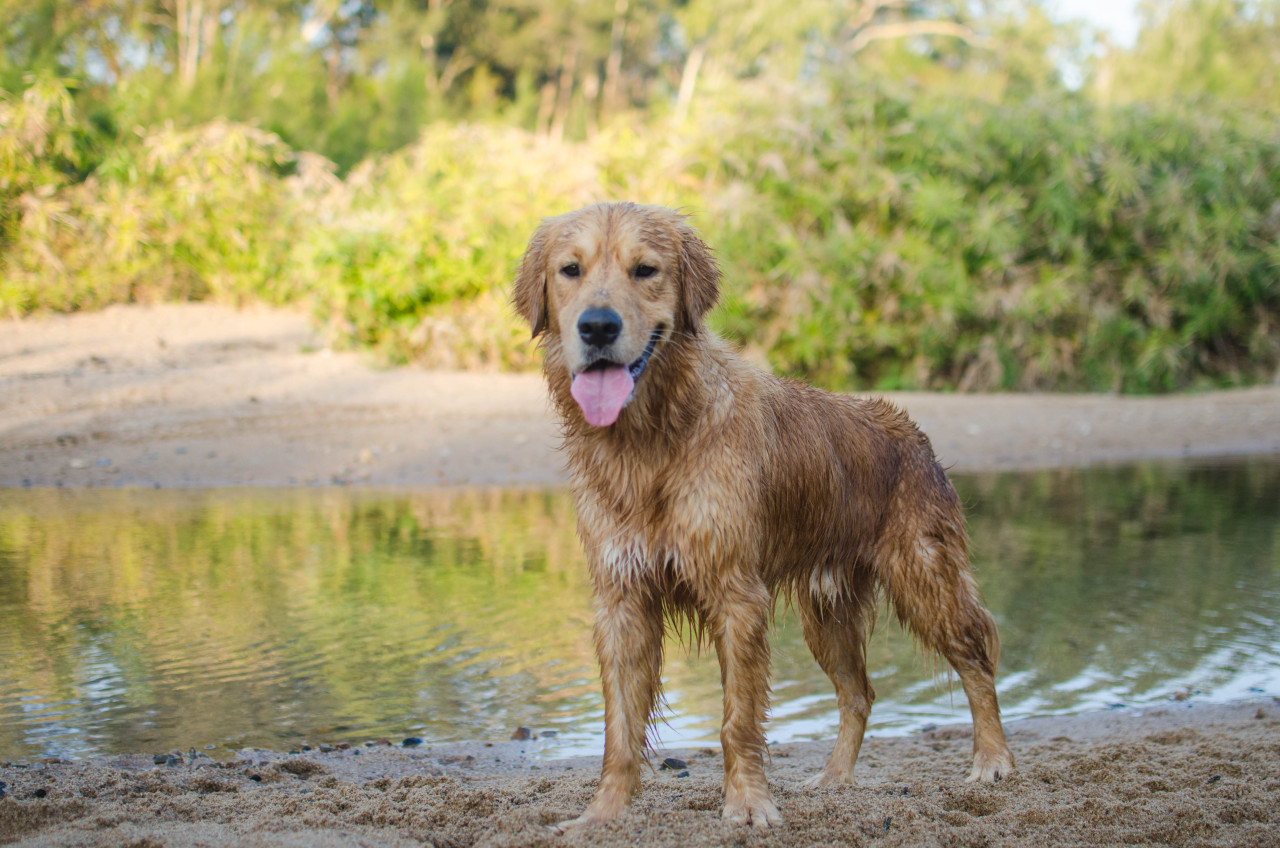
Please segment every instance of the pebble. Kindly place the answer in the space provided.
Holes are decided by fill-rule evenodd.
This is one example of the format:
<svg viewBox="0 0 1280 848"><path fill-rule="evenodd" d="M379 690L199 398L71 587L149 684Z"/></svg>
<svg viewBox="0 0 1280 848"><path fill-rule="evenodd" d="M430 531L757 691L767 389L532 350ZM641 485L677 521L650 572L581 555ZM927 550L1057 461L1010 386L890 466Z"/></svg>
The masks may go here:
<svg viewBox="0 0 1280 848"><path fill-rule="evenodd" d="M522 741L532 739L532 732L528 727L520 726L515 729L509 738L514 741Z"/></svg>
<svg viewBox="0 0 1280 848"><path fill-rule="evenodd" d="M681 770L687 768L687 763L683 760L673 757L668 757L663 760L660 768L666 770Z"/></svg>
<svg viewBox="0 0 1280 848"><path fill-rule="evenodd" d="M402 745L403 747L408 748L416 747L422 744L423 740L418 737L408 737L403 740Z"/></svg>
<svg viewBox="0 0 1280 848"><path fill-rule="evenodd" d="M42 788L38 788L33 793L36 798L44 799L48 794L46 789Z"/></svg>

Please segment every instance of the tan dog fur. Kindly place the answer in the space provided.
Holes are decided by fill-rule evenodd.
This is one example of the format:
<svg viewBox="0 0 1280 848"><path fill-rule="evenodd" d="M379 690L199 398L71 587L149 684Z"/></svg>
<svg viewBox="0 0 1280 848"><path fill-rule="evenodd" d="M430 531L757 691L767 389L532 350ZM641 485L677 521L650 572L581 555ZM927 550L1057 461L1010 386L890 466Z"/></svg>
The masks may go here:
<svg viewBox="0 0 1280 848"><path fill-rule="evenodd" d="M564 443L595 600L594 636L605 701L605 752L599 790L576 825L608 820L622 813L639 786L648 726L659 691L665 619L685 618L716 647L723 684L724 819L764 827L780 822L764 773L769 657L767 633L775 597L786 596L798 611L808 646L835 686L840 719L834 750L814 785L850 782L874 694L867 676L864 644L873 626L878 592L887 592L897 617L927 649L944 655L960 676L975 722L972 780L996 781L1014 768L999 715L993 679L1000 647L994 622L981 603L968 563L966 530L959 502L925 435L899 410L884 400L837 395L770 375L744 362L702 326L702 318L718 297L719 272L710 251L678 212L631 204L601 204L545 221L533 236L517 275L513 302L545 349L544 369L554 403L563 419ZM602 307L616 311L623 325L609 358L623 364L638 359L655 332L661 334L630 401L610 427L589 426L570 393L570 380L597 356L580 337L576 323L585 310Z"/></svg>

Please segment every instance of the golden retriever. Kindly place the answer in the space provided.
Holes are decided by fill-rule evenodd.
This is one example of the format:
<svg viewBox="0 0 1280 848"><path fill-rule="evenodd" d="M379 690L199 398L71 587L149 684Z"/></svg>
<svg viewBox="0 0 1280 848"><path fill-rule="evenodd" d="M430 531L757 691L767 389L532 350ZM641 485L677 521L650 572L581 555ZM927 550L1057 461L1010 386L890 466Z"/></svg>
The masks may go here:
<svg viewBox="0 0 1280 848"><path fill-rule="evenodd" d="M704 327L703 318L718 298L719 270L709 249L680 214L662 207L603 203L544 221L532 238L517 273L513 301L544 349L544 373L560 416L577 517L594 590L594 637L605 702L605 746L601 779L591 805L567 826L607 821L624 811L640 784L648 726L659 692L665 618L686 618L717 650L723 689L724 820L767 827L780 821L764 772L769 653L767 634L775 598L785 595L798 611L807 643L835 687L840 719L834 750L814 785L850 782L874 695L866 670L865 642L872 628L880 589L889 596L897 617L925 647L944 656L959 674L975 722L971 780L995 781L1013 770L993 683L1000 645L994 623L979 597L968 562L966 529L959 501L927 438L904 413L886 401L834 394L766 373L744 362Z"/></svg>

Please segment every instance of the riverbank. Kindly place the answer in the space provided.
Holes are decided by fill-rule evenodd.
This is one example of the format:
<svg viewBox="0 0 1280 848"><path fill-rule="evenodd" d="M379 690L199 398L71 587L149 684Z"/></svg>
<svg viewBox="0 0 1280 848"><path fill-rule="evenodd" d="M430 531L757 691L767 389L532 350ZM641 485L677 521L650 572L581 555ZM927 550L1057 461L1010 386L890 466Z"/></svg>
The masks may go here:
<svg viewBox="0 0 1280 848"><path fill-rule="evenodd" d="M353 484L380 486L468 485L541 486L565 483L555 443L557 430L538 374L434 373L414 368L378 368L362 353L328 351L303 314L267 309L239 311L212 303L114 307L95 313L0 321L0 486L275 486ZM893 395L930 435L939 458L955 471L1002 470L1112 463L1139 459L1280 453L1280 385L1244 390L1143 398L1102 395Z"/></svg>
<svg viewBox="0 0 1280 848"><path fill-rule="evenodd" d="M721 759L714 749L658 753L685 759L688 769L646 772L642 794L627 817L605 828L556 836L544 826L581 812L598 778L599 758L552 760L539 756L536 744L503 740L413 748L340 740L349 747L296 754L247 750L222 760L157 751L93 760L0 764L0 842L29 846L294 846L761 845L1078 845L1082 844L1265 845L1280 839L1280 705L1272 700L1230 705L1200 704L1194 696L1163 708L1011 722L1008 728L1019 771L994 786L965 785L971 731L964 725L904 737L868 739L858 766L858 786L814 790L800 788L829 753L830 741L773 746L767 772L787 823L764 834L726 828L719 822ZM101 313L0 322L0 486L562 486L554 423L538 375L446 374L374 367L361 354L328 352L301 314L188 304L108 309ZM895 395L931 436L940 458L958 472L1072 466L1155 458L1280 453L1280 387L1167 397Z"/></svg>
<svg viewBox="0 0 1280 848"><path fill-rule="evenodd" d="M1280 703L1268 702L1212 706L1186 701L1142 713L1119 710L1098 715L1011 722L1008 732L1019 770L995 785L963 784L971 736L965 725L910 736L868 739L858 764L858 785L806 790L799 782L820 768L830 742L772 746L768 777L786 823L765 833L724 826L719 822L721 759L712 749L658 753L683 759L686 768L647 772L633 810L609 826L557 836L546 826L582 811L598 777L599 759L545 760L533 754L533 743L508 741L414 748L376 745L294 754L244 751L228 762L188 756L157 766L151 754L86 761L0 766L6 797L0 800L0 840L22 846L412 846L705 846L925 845L1056 846L1139 844L1230 846L1274 844L1280 832L1280 751Z"/></svg>

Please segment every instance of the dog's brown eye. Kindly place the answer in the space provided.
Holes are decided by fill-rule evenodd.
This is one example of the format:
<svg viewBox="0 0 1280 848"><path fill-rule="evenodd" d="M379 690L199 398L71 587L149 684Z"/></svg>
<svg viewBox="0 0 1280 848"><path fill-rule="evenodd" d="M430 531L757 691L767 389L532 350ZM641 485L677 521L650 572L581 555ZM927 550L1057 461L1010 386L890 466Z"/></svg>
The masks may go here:
<svg viewBox="0 0 1280 848"><path fill-rule="evenodd" d="M579 276L581 272L578 263L571 263L561 268L562 274L568 277L575 278Z"/></svg>
<svg viewBox="0 0 1280 848"><path fill-rule="evenodd" d="M657 273L658 269L654 266L647 264L641 264L636 267L633 275L637 278L643 279L651 277Z"/></svg>

